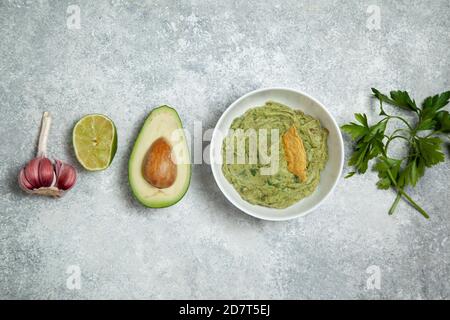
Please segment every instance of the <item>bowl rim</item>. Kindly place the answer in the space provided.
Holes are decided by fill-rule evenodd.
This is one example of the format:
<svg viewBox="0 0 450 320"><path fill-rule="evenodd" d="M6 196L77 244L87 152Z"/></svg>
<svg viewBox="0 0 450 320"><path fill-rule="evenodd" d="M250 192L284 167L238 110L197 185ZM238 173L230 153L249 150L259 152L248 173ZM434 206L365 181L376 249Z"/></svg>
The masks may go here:
<svg viewBox="0 0 450 320"><path fill-rule="evenodd" d="M259 219L269 221L285 221L305 216L318 208L330 195L334 190L342 174L345 159L344 146L342 135L340 128L332 114L328 110L319 100L304 92L299 90L287 87L265 87L248 92L237 99L228 106L217 122L211 138L210 155L210 164L213 175L217 185L226 199L242 212ZM322 108L331 121L337 131L340 150L340 157L339 172L330 189L322 198L321 200L312 207L298 214L290 216L270 217L264 217L254 213L244 208L230 197L224 190L219 182L218 176L219 174L215 167L214 156L215 149L212 143L216 142L219 129L219 127L226 117L237 104L248 97L265 91L270 91L273 90L286 91L301 95L311 100Z"/></svg>

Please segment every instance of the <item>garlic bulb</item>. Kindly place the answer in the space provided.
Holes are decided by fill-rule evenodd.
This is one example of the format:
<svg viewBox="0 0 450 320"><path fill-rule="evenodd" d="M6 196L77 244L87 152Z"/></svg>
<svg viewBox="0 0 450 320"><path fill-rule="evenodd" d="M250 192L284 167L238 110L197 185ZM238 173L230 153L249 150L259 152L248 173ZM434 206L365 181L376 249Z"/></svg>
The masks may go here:
<svg viewBox="0 0 450 320"><path fill-rule="evenodd" d="M19 185L23 190L29 193L42 195L59 197L66 191L72 188L76 181L76 171L74 167L59 160L51 161L46 155L48 134L51 122L51 118L49 112L44 112L42 119L42 123L38 147L37 157L29 161L24 168L20 171L18 179Z"/></svg>

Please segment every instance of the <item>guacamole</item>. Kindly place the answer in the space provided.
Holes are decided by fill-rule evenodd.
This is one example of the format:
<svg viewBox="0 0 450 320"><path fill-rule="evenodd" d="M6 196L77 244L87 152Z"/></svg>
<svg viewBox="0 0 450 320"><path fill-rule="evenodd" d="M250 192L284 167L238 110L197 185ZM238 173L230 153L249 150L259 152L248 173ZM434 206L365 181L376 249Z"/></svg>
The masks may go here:
<svg viewBox="0 0 450 320"><path fill-rule="evenodd" d="M323 128L318 120L298 110L294 110L279 103L268 101L264 106L252 108L233 121L228 136L223 140L222 153L223 161L222 170L225 177L233 186L243 199L252 204L275 208L285 208L312 194L320 182L320 172L324 168L328 158L327 138L328 134L327 129ZM296 130L297 139L302 142L303 151L306 155L305 175L301 178L290 171L286 157L288 153L287 144L283 144L283 139L290 130ZM248 132L253 130L260 132L266 132L267 147L261 150L261 133L257 136L255 145L251 140L251 135L237 135L232 132ZM265 173L271 165L267 163L267 155L271 157L277 154L272 154L271 150L278 153L276 170L269 174ZM253 144L256 149L257 162L251 161L252 157L251 152ZM237 161L239 154L245 156L245 162ZM239 153L239 143L245 147L244 151Z"/></svg>

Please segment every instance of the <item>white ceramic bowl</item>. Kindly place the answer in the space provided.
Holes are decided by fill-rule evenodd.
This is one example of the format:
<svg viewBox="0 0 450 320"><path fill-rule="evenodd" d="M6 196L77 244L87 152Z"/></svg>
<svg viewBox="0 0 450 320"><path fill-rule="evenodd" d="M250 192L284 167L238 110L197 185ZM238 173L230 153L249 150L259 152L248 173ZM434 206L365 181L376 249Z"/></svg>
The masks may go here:
<svg viewBox="0 0 450 320"><path fill-rule="evenodd" d="M228 200L238 208L249 215L266 220L278 221L291 219L305 215L318 207L334 189L342 172L344 157L344 150L342 137L338 125L332 116L320 102L306 94L296 90L285 88L265 88L248 93L231 104L218 121L213 134L210 147L210 158L213 175L220 189ZM269 100L284 104L294 109L298 109L320 120L321 124L329 131L328 144L329 159L325 168L321 173L320 184L313 194L284 209L275 209L251 204L241 198L239 194L223 175L221 168L221 154L223 138L227 135L232 121L251 108L264 105Z"/></svg>

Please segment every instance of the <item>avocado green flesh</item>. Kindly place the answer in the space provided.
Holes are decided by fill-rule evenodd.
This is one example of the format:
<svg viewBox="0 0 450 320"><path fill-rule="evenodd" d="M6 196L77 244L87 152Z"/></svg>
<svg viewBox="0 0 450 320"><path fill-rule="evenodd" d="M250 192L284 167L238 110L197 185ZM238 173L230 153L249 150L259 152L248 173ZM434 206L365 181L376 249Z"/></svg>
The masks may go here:
<svg viewBox="0 0 450 320"><path fill-rule="evenodd" d="M173 108L166 106L161 106L151 111L144 123L134 145L129 161L129 166L128 170L131 189L137 200L145 206L153 208L159 208L171 206L179 201L186 193L190 184L191 172L190 154L184 133L182 130L182 123L177 112ZM172 156L177 165L177 176L174 183L169 188L159 189L150 184L144 179L142 170L143 162L150 147L157 138L164 137L172 146Z"/></svg>
<svg viewBox="0 0 450 320"><path fill-rule="evenodd" d="M243 115L232 122L230 129L236 130L241 129L245 130L250 129L267 129L268 135L268 145L267 150L271 149L270 129L278 129L279 135L279 164L277 172L272 175L261 175L260 168L269 166L260 163L254 164L249 164L249 138L242 135L242 139L246 139L245 158L245 164L237 164L237 139L229 135L224 139L222 147L223 162L222 169L224 175L243 199L252 204L275 208L285 208L312 194L320 182L320 173L323 169L328 159L328 152L327 143L328 131L322 127L318 120L298 110L294 110L282 104L268 101L264 106L250 109ZM282 140L282 136L291 126L295 126L299 135L303 142L307 156L307 179L304 183L296 176L288 171ZM226 152L230 149L230 144L234 144L234 162L228 165Z"/></svg>

